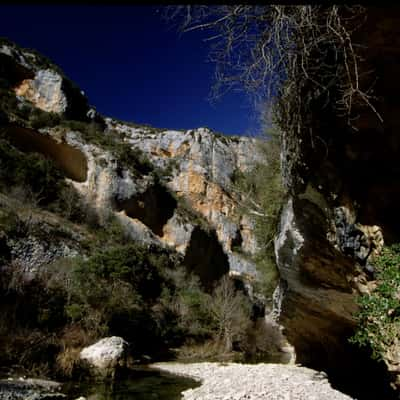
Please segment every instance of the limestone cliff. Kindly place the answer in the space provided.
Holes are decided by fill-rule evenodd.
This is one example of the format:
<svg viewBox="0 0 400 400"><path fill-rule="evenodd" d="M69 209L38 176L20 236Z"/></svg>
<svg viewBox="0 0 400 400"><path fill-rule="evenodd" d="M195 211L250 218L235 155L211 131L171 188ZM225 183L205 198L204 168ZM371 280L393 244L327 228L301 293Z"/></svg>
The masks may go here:
<svg viewBox="0 0 400 400"><path fill-rule="evenodd" d="M281 278L280 286L275 293L275 304L289 339L296 349L298 362L330 371L338 381L347 382L347 391L358 385L364 388L364 396L392 397L380 384L383 366L370 363L367 355L350 346L347 340L353 334L355 327L356 297L361 293L368 292L373 285L373 258L382 248L383 244L396 242L400 239L398 206L400 193L398 119L398 90L397 67L400 63L400 49L398 45L400 15L398 10L369 9L365 23L354 35L354 41L364 45L362 71L373 70L374 74L365 74L363 83L373 84L377 110L385 120L381 124L375 113L366 107L356 109L360 117L353 122L358 130L351 129L343 119L338 118L333 107L316 103L310 117L313 121L312 132L301 131L297 137L290 136L284 132L282 155L284 178L291 197L283 209L278 236L275 243L276 256ZM395 375L400 371L396 358L386 361L386 368Z"/></svg>
<svg viewBox="0 0 400 400"><path fill-rule="evenodd" d="M71 118L81 120L87 118L87 114L89 110L87 99L82 91L70 80L64 75L60 69L43 56L32 50L24 50L15 45L14 43L3 40L0 44L0 72L2 79L6 79L13 87L17 96L23 97L30 101L35 107L48 112L62 113Z"/></svg>
<svg viewBox="0 0 400 400"><path fill-rule="evenodd" d="M86 97L59 69L43 57L29 50L22 49L12 43L5 42L0 45L0 70L5 81L8 96L15 94L14 109L7 111L3 117L3 132L16 147L23 151L36 151L51 159L61 168L68 180L100 215L114 213L124 225L132 238L145 243L171 247L186 257L186 264L205 277L209 274L204 269L215 270L211 274L214 280L226 272L240 276L247 282L257 277L256 265L250 259L258 249L250 221L240 214L232 187L232 176L236 170L244 171L250 167L258 157L256 140L250 138L222 136L204 128L182 131L161 130L122 122L100 116L93 108L89 108ZM39 113L39 122L32 119L32 112ZM122 159L127 153L134 165ZM29 265L29 251L26 258Z"/></svg>

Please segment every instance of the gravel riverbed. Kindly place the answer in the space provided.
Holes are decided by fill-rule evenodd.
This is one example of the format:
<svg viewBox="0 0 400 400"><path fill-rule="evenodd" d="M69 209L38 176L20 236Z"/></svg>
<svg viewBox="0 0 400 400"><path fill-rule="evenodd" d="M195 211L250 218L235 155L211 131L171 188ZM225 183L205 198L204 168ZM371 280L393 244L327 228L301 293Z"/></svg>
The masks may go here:
<svg viewBox="0 0 400 400"><path fill-rule="evenodd" d="M193 363L189 364L166 362L150 365L157 369L179 375L189 377L201 382L202 386L182 392L184 400L308 400L351 400L352 398L332 388L325 374L308 368L293 365L273 364L258 364L254 365L233 363L222 364L218 363Z"/></svg>

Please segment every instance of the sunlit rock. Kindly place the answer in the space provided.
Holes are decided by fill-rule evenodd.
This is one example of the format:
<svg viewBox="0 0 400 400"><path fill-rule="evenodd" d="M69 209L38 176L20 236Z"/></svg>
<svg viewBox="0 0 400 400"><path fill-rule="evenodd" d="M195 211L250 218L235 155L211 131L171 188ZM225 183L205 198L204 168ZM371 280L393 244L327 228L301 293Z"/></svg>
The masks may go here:
<svg viewBox="0 0 400 400"><path fill-rule="evenodd" d="M110 376L114 377L116 369L119 367L125 367L127 360L127 353L128 343L120 337L114 336L102 339L94 344L83 349L80 353L80 359L88 363L91 367L96 371L94 372L106 377Z"/></svg>

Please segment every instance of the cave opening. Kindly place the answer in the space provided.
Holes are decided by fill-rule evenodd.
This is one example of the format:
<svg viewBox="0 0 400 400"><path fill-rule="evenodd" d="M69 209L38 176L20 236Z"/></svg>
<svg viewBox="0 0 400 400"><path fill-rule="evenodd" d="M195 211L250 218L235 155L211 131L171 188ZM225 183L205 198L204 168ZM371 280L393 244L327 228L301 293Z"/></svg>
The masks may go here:
<svg viewBox="0 0 400 400"><path fill-rule="evenodd" d="M59 143L50 137L38 133L31 129L10 125L5 130L7 138L13 146L24 152L37 152L50 159L64 172L65 176L77 182L85 182L87 178L87 159L83 152L78 149L73 147L66 143Z"/></svg>
<svg viewBox="0 0 400 400"><path fill-rule="evenodd" d="M214 230L207 232L198 227L195 227L192 233L191 238L184 257L183 263L187 270L198 276L202 285L206 290L211 291L213 288L216 282L229 272L229 263L228 258L219 242L215 231Z"/></svg>
<svg viewBox="0 0 400 400"><path fill-rule="evenodd" d="M177 202L173 196L168 191L165 187L159 184L155 184L142 193L123 200L115 199L116 207L119 211L124 210L129 217L138 219L152 230L152 232L161 237L163 236L163 228L167 221L172 217L177 206Z"/></svg>

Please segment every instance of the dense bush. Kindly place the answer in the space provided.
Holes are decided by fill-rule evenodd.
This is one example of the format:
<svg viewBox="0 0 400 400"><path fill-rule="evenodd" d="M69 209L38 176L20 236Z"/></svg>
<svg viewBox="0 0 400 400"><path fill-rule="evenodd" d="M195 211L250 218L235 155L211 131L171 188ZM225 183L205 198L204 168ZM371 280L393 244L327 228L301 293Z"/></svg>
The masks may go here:
<svg viewBox="0 0 400 400"><path fill-rule="evenodd" d="M219 282L211 294L206 293L201 287L199 278L187 272L174 254L157 247L148 248L134 243L130 243L98 251L86 260L81 260L77 263L71 276L66 311L71 323L80 325L88 336L100 337L109 334L120 335L133 344L138 353L153 353L186 343L216 343L220 353L231 352L233 345L245 341L245 332L250 323L250 304L243 294L235 289L230 279L226 277Z"/></svg>
<svg viewBox="0 0 400 400"><path fill-rule="evenodd" d="M90 335L98 337L108 334L113 334L122 336L127 340L135 344L136 351L141 352L156 350L163 342L166 330L162 323L168 321L160 308L152 309L159 304L161 293L171 285L163 274L164 269L174 268L177 261L172 254L157 247L148 248L134 243L123 245L117 245L104 249L100 249L86 260L79 260L73 270L68 294L69 298L66 311L71 323L77 323Z"/></svg>
<svg viewBox="0 0 400 400"><path fill-rule="evenodd" d="M0 295L2 316L0 320L0 350L4 352L1 358L4 365L21 364L33 370L38 367L65 375L73 374L80 348L108 335L122 336L132 344L133 356L139 357L145 354L155 357L166 357L171 349L185 345L190 352L198 346L206 347L208 356L218 359L233 349L245 349L245 332L250 323L249 304L242 294L236 291L227 276L210 294L202 289L199 279L186 271L181 264L181 256L157 246L145 246L127 241L118 244L118 234L110 236L108 245L104 245L104 239L92 242L91 256L59 259L47 266L42 266L32 279L17 265L8 262L3 266L0 276ZM42 338L39 350L23 340L25 335L33 343ZM11 327L14 333L12 340L6 339Z"/></svg>
<svg viewBox="0 0 400 400"><path fill-rule="evenodd" d="M177 321L177 328L181 334L185 336L186 341L201 341L211 338L213 327L213 322L209 310L209 305L211 296L202 289L199 277L189 273L182 266L173 270L166 271L168 278L172 281L173 285L172 289L167 289L162 292L162 303L176 315Z"/></svg>
<svg viewBox="0 0 400 400"><path fill-rule="evenodd" d="M391 351L395 350L399 346L400 336L400 243L389 247L384 248L381 255L375 260L376 280L376 287L372 293L364 295L359 298L358 328L356 334L351 338L351 342L355 343L361 346L368 346L372 351L372 357L376 359L381 359L390 356Z"/></svg>
<svg viewBox="0 0 400 400"><path fill-rule="evenodd" d="M59 124L61 120L61 118L59 114L52 112L46 112L38 108L33 107L31 112L29 116L29 123L31 127L35 129L39 129L45 127L53 127Z"/></svg>
<svg viewBox="0 0 400 400"><path fill-rule="evenodd" d="M49 287L43 278L38 276L32 278L17 264L12 263L0 266L0 362L2 366L11 366L22 370L21 372L29 370L31 374L42 376L50 372L51 366L55 361L55 357L60 349L58 343L57 337L65 322L65 315L64 311L65 297L64 292L57 287Z"/></svg>
<svg viewBox="0 0 400 400"><path fill-rule="evenodd" d="M2 87L1 80L0 82L0 110L1 110L7 115L17 110L18 101L14 93L9 89Z"/></svg>

